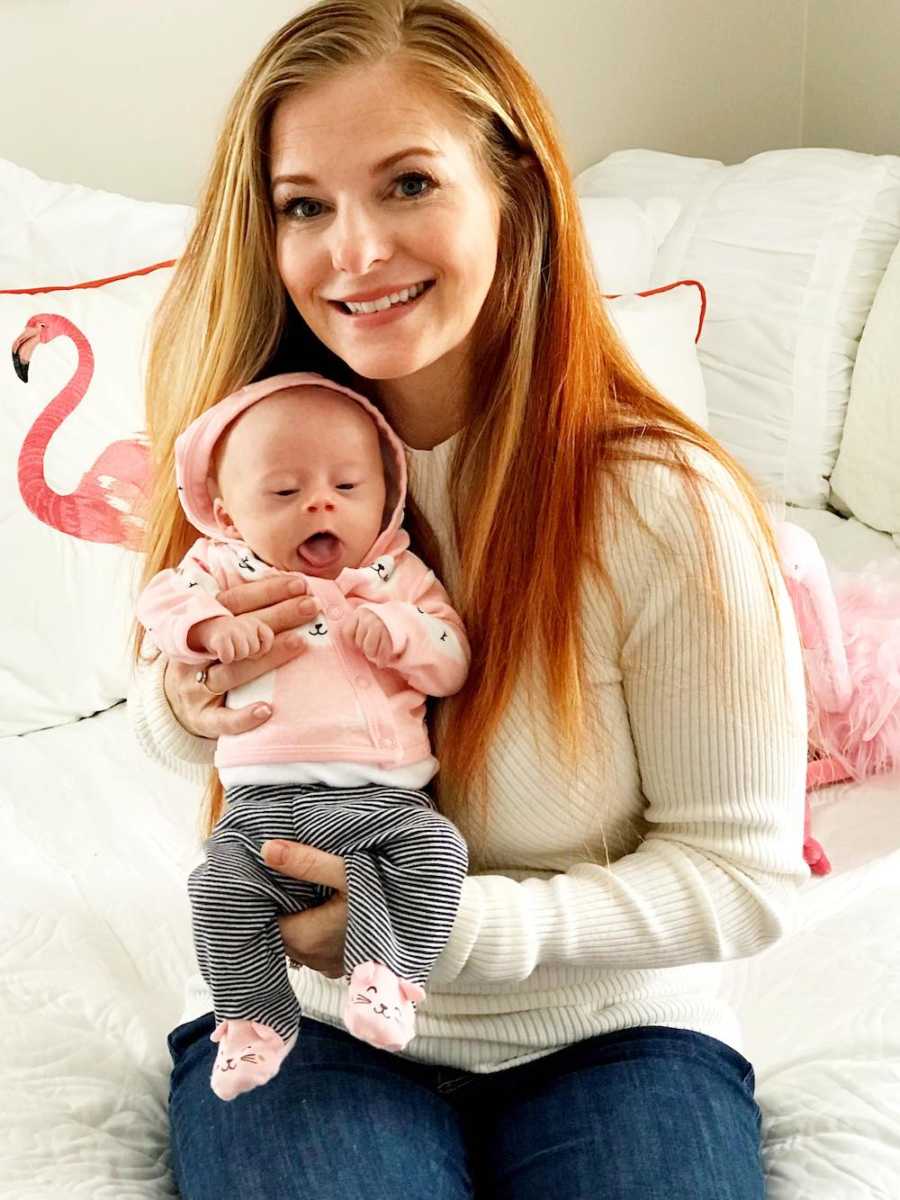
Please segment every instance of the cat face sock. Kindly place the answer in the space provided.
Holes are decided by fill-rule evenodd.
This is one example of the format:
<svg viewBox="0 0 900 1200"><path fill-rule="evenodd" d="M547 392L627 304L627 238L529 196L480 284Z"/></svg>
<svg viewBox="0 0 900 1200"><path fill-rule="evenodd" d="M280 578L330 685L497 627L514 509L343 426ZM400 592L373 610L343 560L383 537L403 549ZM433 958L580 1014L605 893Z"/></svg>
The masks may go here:
<svg viewBox="0 0 900 1200"><path fill-rule="evenodd" d="M229 1019L221 1022L209 1037L219 1048L210 1079L210 1086L217 1096L226 1101L266 1083L277 1074L282 1062L296 1043L297 1031L285 1041L272 1027L262 1023L240 1019Z"/></svg>
<svg viewBox="0 0 900 1200"><path fill-rule="evenodd" d="M392 1051L403 1050L414 1035L416 1011L415 1004L425 999L425 991L418 985L399 977L382 964L370 960L355 967L351 975L343 1013L344 1022L349 1032L376 1047Z"/></svg>

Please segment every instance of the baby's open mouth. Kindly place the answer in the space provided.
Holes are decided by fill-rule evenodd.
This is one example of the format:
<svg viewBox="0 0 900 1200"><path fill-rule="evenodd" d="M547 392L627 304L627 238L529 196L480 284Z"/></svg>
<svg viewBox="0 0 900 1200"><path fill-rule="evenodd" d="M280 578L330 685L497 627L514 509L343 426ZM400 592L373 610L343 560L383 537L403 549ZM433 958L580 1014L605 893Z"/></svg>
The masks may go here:
<svg viewBox="0 0 900 1200"><path fill-rule="evenodd" d="M334 535L328 532L319 532L312 535L298 546L298 554L302 561L308 565L321 568L329 566L338 559L341 551L341 544L339 539Z"/></svg>

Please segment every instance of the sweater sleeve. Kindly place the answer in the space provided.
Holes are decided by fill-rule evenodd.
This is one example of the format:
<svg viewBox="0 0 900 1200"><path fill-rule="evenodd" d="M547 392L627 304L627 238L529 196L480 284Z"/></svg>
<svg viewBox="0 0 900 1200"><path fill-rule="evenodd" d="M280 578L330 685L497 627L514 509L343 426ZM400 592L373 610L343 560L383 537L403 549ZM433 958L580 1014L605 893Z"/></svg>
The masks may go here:
<svg viewBox="0 0 900 1200"><path fill-rule="evenodd" d="M179 724L168 703L163 686L163 674L167 659L160 653L154 660L142 663L133 672L126 705L130 723L136 739L145 753L161 765L190 780L204 785L213 764L216 740L193 736Z"/></svg>
<svg viewBox="0 0 900 1200"><path fill-rule="evenodd" d="M678 477L661 467L651 467L635 497L641 517L672 553L664 555L656 539L633 523L617 536L605 564L625 609L618 662L640 774L646 832L638 848L606 866L586 861L551 877L516 880L500 875L469 875L451 937L432 971L431 984L480 985L522 981L540 965L637 970L734 959L758 954L791 928L797 887L810 876L802 855L807 729L802 656L789 597L776 562L747 526L753 515L730 474L705 452L693 462L719 483L723 494L703 485L716 567L713 579L721 587L727 620L722 626L704 576L704 542L695 514ZM780 641L769 586L777 598L783 632ZM604 781L597 779L598 804Z"/></svg>

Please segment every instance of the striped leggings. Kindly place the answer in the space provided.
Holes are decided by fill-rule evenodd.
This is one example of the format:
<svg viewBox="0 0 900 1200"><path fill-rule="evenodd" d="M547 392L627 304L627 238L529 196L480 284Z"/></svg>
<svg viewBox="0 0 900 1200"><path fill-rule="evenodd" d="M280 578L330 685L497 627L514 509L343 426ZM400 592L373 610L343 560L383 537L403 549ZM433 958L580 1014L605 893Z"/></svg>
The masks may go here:
<svg viewBox="0 0 900 1200"><path fill-rule="evenodd" d="M343 969L348 976L359 963L372 960L382 963L399 976L422 986L448 938L457 911L468 862L466 843L454 825L436 811L432 799L423 791L372 785L343 789L304 784L272 785L234 786L226 789L227 810L205 844L206 860L189 875L188 888L192 909L194 942L200 970L212 994L216 1020L249 1019L268 1024L287 1040L299 1027L300 1009L288 977L284 948L277 917L319 905L333 893L330 888L290 878L266 866L259 850L264 841L275 838L303 842L344 858L347 882L347 929Z"/></svg>

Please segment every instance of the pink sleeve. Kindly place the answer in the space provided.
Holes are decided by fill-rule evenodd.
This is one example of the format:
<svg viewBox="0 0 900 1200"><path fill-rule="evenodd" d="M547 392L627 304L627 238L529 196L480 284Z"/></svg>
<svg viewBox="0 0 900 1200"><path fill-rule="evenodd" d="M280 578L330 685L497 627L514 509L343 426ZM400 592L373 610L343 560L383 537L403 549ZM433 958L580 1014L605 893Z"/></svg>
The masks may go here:
<svg viewBox="0 0 900 1200"><path fill-rule="evenodd" d="M412 687L424 694L438 697L452 695L461 688L467 675L470 661L470 648L461 619L452 607L448 594L432 572L410 553L409 557L418 570L403 570L403 579L397 581L401 589L408 591L408 598L364 603L358 607L372 610L386 627L391 638L392 652L380 665L398 671Z"/></svg>
<svg viewBox="0 0 900 1200"><path fill-rule="evenodd" d="M231 616L230 611L216 600L216 595L227 583L220 570L216 574L210 561L210 540L202 537L191 547L178 567L159 572L141 592L136 605L136 616L153 641L165 655L183 662L204 664L209 661L209 655L189 649L188 636L191 628L200 621L217 616Z"/></svg>

